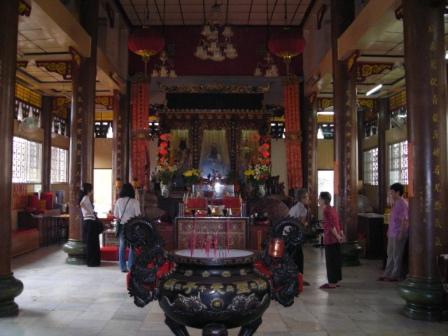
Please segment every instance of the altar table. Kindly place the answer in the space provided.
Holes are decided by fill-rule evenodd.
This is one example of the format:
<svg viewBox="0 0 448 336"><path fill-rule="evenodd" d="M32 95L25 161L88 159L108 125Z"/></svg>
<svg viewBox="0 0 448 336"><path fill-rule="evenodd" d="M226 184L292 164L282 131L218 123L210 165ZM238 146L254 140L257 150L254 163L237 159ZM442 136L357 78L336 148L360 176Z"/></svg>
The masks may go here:
<svg viewBox="0 0 448 336"><path fill-rule="evenodd" d="M193 232L196 232L196 248L201 248L208 235L210 237L216 234L218 239L218 246L223 248L226 247L226 237L229 236L229 248L238 249L244 249L248 248L249 222L249 217L177 217L175 224L175 244L177 249L189 249L189 241L193 234Z"/></svg>

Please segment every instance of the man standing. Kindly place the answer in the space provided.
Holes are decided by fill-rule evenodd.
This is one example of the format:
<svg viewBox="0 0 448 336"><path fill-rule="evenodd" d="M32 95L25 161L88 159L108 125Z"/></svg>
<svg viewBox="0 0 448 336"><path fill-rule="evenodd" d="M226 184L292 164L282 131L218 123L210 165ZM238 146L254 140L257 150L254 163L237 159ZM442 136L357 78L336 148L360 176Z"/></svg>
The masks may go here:
<svg viewBox="0 0 448 336"><path fill-rule="evenodd" d="M299 224L303 232L305 231L308 225L308 211L307 207L309 204L309 195L307 189L299 189L297 195L298 202L289 210L289 216L293 217L298 219ZM301 244L297 249L294 254L294 261L296 262L299 272L303 274L304 270L304 257L302 248ZM309 283L304 282L305 286Z"/></svg>
<svg viewBox="0 0 448 336"><path fill-rule="evenodd" d="M403 255L408 237L408 202L403 198L404 186L398 182L390 186L390 194L392 202L393 202L388 230L387 264L383 276L378 279L380 281L399 281L401 276L402 269Z"/></svg>

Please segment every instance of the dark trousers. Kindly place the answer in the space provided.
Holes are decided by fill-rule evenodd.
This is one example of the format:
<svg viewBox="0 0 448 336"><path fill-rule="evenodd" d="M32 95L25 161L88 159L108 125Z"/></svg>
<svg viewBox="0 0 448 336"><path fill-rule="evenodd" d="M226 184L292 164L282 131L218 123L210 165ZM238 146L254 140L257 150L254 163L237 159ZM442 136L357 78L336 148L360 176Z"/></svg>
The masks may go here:
<svg viewBox="0 0 448 336"><path fill-rule="evenodd" d="M298 267L298 271L303 274L304 272L304 258L302 246L301 244L297 249L297 261L296 263Z"/></svg>
<svg viewBox="0 0 448 336"><path fill-rule="evenodd" d="M303 252L302 245L300 245L296 247L292 247L292 248L288 250L289 255L293 257L292 258L297 267L299 272L303 274L304 268L304 257Z"/></svg>
<svg viewBox="0 0 448 336"><path fill-rule="evenodd" d="M328 282L331 284L334 284L341 280L342 280L342 270L341 272L342 265L341 248L339 243L335 243L337 244L325 245L325 251L326 265Z"/></svg>
<svg viewBox="0 0 448 336"><path fill-rule="evenodd" d="M95 221L91 220L83 220L83 235L84 241L86 245L86 260L87 266L100 266L100 254L99 237L97 225Z"/></svg>

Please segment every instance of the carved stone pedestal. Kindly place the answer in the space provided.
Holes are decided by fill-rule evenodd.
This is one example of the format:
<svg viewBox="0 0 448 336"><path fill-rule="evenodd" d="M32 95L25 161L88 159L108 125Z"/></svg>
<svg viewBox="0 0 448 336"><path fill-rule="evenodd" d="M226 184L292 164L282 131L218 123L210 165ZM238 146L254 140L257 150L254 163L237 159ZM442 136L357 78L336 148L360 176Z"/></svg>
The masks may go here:
<svg viewBox="0 0 448 336"><path fill-rule="evenodd" d="M18 305L14 302L14 298L21 294L23 290L23 283L19 280L14 277L12 273L7 276L0 276L0 317L16 316L19 310Z"/></svg>

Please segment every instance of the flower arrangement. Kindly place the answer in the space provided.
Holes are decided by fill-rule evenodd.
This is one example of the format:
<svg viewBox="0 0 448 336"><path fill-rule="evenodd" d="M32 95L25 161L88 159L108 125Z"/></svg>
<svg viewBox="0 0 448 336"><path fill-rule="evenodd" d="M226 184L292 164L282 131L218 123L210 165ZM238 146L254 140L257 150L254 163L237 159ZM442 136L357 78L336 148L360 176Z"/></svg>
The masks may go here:
<svg viewBox="0 0 448 336"><path fill-rule="evenodd" d="M186 170L183 174L183 176L187 185L192 185L197 183L200 181L200 177L201 175L199 170L197 169L188 169L190 170Z"/></svg>
<svg viewBox="0 0 448 336"><path fill-rule="evenodd" d="M268 165L259 163L244 171L244 174L249 182L256 186L261 185L266 183L270 176L271 171L269 166Z"/></svg>
<svg viewBox="0 0 448 336"><path fill-rule="evenodd" d="M169 165L168 163L163 163L165 164L159 164L156 169L156 175L159 181L163 184L167 185L171 183L172 179L175 174L177 170L177 166L173 165Z"/></svg>

